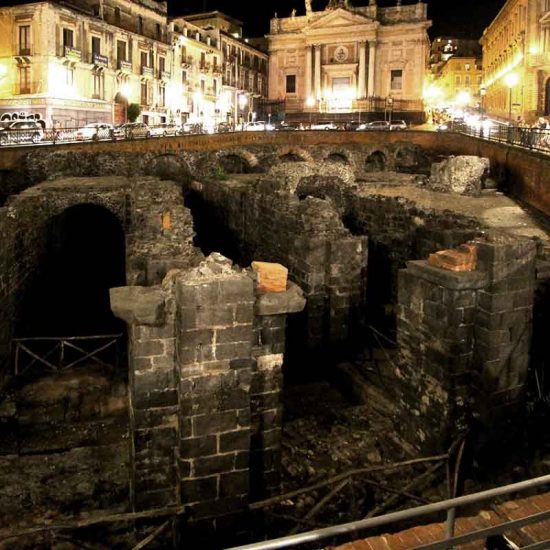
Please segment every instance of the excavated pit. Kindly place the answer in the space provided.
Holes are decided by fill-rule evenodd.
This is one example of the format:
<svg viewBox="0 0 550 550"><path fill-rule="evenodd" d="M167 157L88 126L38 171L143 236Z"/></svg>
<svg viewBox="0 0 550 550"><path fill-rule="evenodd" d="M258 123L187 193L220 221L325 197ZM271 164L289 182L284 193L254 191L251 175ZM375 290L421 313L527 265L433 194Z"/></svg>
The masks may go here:
<svg viewBox="0 0 550 550"><path fill-rule="evenodd" d="M429 168L427 157L418 149L372 150L358 160L344 152L323 153L327 164L315 163L302 151L280 151L272 169L239 153L185 161L185 207L191 211L195 233L193 244L203 257L218 251L244 269L254 260L279 262L289 267L290 279L303 289L308 302L305 311L286 316L286 335L282 344L285 354L281 392L283 411L279 451L250 459L255 469L266 458L280 462L281 493L303 489L354 470L375 468L419 456L419 450L397 426L402 418L415 415L405 408L400 359L399 316L404 306L398 291L400 274L410 261L420 261L439 250L452 248L495 230L517 237L527 236L538 240L537 262L547 262L547 234L525 211L493 189L476 198L433 192L425 184ZM152 379L146 393L137 395L146 404L133 422L129 400L133 399L123 355L117 369L82 363L77 369L49 376L27 374L10 387L0 404L0 485L0 509L11 509L0 518L0 527L28 526L34 516L57 519L96 510L112 513L131 510L134 495L143 497L142 507L162 505L166 487L181 486L172 463L165 467L166 456L171 456L176 422L185 427L186 413L180 413L172 373ZM83 246L78 237L87 226L98 227L88 206L68 210L51 222L42 267L19 308L18 335L55 334L72 328L78 334L125 331L125 325L113 317L99 292L126 283L124 230L112 219ZM431 473L431 464L360 475L337 490L313 515L311 511L344 479L270 505L264 512L252 512L234 527L246 540L285 535L299 526L302 530L343 522L448 496L444 466ZM462 490L469 491L548 472L549 441L544 437L548 413L548 355L544 345L549 296L548 281L542 266L537 273L532 349L524 398L509 436L496 454L483 425L472 422L462 467ZM147 532L139 529L134 537L128 524L123 527L71 532L71 536L101 549L134 544ZM158 286L171 266L170 254L162 255L153 266L142 260L153 250L148 242L139 258L130 261L133 285ZM164 454L152 476L135 483L135 444L143 457L157 444ZM204 386L213 388L211 409L221 423L220 404L234 398L223 379L220 388L209 379ZM44 535L8 543L6 548L53 547L61 540ZM202 535L187 535L184 519L181 532L205 548L220 548L205 519ZM164 203L151 217L167 236L175 215ZM160 325L143 327L131 337L142 346L146 334L157 342L167 337ZM210 473L200 453L211 443L207 435L194 449L190 463ZM162 176L169 179L178 173L178 162L164 159ZM265 334L282 330L280 323L268 319L260 329L260 345ZM161 382L173 400L168 407L153 394ZM254 501L274 496L276 484L263 491L252 491ZM188 170L202 166L208 175L189 183ZM271 413L259 412L253 422L276 422ZM173 533L160 538L160 547L173 547ZM108 275L89 269L99 265L110 266ZM452 441L445 436L441 445L446 450ZM239 399L246 383L239 381ZM189 484L193 476L181 474Z"/></svg>

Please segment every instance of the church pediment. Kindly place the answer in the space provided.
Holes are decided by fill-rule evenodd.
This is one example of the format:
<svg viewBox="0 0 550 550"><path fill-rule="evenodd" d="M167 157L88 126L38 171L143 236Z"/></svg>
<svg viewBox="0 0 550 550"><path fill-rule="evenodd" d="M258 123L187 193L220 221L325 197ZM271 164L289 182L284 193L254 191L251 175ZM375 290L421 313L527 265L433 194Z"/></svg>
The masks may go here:
<svg viewBox="0 0 550 550"><path fill-rule="evenodd" d="M352 27L359 25L367 25L376 23L373 19L354 13L342 8L331 11L327 11L327 14L306 27L305 31L315 31L335 28Z"/></svg>

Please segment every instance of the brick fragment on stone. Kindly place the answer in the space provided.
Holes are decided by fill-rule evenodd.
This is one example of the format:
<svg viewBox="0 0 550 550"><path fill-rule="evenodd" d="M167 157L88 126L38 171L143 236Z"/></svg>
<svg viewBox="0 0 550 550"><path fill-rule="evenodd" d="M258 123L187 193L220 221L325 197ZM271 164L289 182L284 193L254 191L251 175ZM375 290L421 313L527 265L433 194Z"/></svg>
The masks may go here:
<svg viewBox="0 0 550 550"><path fill-rule="evenodd" d="M452 271L464 272L473 271L477 268L477 247L471 243L466 243L454 249L440 251L429 255L428 264L435 267Z"/></svg>
<svg viewBox="0 0 550 550"><path fill-rule="evenodd" d="M256 274L257 280L257 285L256 290L261 293L278 292L285 292L287 288L288 269L281 264L255 261L250 265Z"/></svg>

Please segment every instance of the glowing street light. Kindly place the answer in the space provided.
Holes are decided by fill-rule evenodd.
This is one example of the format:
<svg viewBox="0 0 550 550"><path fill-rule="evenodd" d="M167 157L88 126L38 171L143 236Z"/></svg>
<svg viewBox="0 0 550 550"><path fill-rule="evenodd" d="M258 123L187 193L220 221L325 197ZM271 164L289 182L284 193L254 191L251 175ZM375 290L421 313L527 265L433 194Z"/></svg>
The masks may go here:
<svg viewBox="0 0 550 550"><path fill-rule="evenodd" d="M514 72L510 72L504 77L504 81L505 85L509 88L509 124L512 125L512 91L514 87L518 84L519 80L519 76Z"/></svg>
<svg viewBox="0 0 550 550"><path fill-rule="evenodd" d="M467 106L470 102L471 97L469 92L467 91L462 91L457 94L456 101L456 103L461 106Z"/></svg>

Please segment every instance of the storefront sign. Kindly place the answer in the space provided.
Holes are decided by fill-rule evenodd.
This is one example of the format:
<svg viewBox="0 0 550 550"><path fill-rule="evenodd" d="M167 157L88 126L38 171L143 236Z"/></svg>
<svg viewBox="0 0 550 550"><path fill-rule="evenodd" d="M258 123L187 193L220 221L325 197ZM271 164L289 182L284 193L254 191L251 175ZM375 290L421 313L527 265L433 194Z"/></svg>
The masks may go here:
<svg viewBox="0 0 550 550"><path fill-rule="evenodd" d="M71 60L80 61L81 59L81 51L75 48L65 46L64 51L64 56Z"/></svg>
<svg viewBox="0 0 550 550"><path fill-rule="evenodd" d="M97 53L93 53L93 64L98 67L102 67L107 68L109 59L108 57Z"/></svg>

